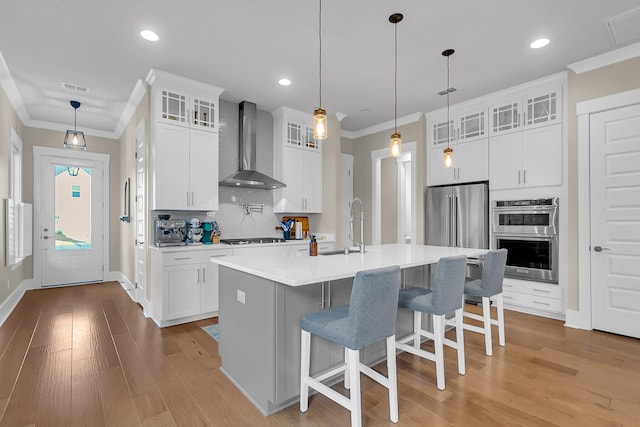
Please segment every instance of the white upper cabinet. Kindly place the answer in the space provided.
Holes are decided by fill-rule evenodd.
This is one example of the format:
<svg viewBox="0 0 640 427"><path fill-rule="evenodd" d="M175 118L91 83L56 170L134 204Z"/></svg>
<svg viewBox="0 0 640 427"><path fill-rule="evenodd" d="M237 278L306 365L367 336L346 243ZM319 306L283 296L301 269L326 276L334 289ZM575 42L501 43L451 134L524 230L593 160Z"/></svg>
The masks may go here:
<svg viewBox="0 0 640 427"><path fill-rule="evenodd" d="M312 115L285 107L281 107L272 113L274 120L274 177L288 185L284 188L274 189L274 213L322 213L322 187L323 177L321 141L313 139L312 127Z"/></svg>
<svg viewBox="0 0 640 427"><path fill-rule="evenodd" d="M447 117L446 110L440 110L435 113L429 113L427 116L427 124L428 132L427 139L431 148L446 148L449 132L451 135L450 143L468 142L480 139L486 139L488 136L488 120L487 113L488 109L486 105L478 105L478 106L462 108L454 106L450 108L449 119L449 128L447 128Z"/></svg>
<svg viewBox="0 0 640 427"><path fill-rule="evenodd" d="M490 135L497 135L525 130L538 127L551 125L561 122L561 108L562 92L560 87L552 87L554 88L534 90L523 95L516 95L501 102L498 102L490 106L489 112L490 116Z"/></svg>
<svg viewBox="0 0 640 427"><path fill-rule="evenodd" d="M450 108L449 121L449 126L447 126L446 110L441 110L436 113L427 115L428 142L431 149L427 150L428 160L428 185L440 185L479 181L486 181L488 177L488 135L487 106L480 105L472 107L462 108L456 107ZM443 150L447 147L448 143L453 150L453 165L449 168L444 167ZM451 140L447 141L450 132Z"/></svg>
<svg viewBox="0 0 640 427"><path fill-rule="evenodd" d="M159 102L156 103L156 115L157 121L197 129L217 132L219 112L218 105L218 97L222 90L212 87L209 90L209 97L205 94L200 95L191 93L186 90L177 90L173 87L158 86L158 90ZM218 95L212 96L219 91Z"/></svg>
<svg viewBox="0 0 640 427"><path fill-rule="evenodd" d="M494 190L501 189L555 185L560 185L562 180L562 127L560 123L555 125L543 127L522 132L518 132L492 137L490 141L490 188Z"/></svg>
<svg viewBox="0 0 640 427"><path fill-rule="evenodd" d="M150 202L152 210L188 210L209 211L218 209L218 102L222 89L153 69L147 79L152 88L150 98L152 116L150 123L150 172L151 182Z"/></svg>
<svg viewBox="0 0 640 427"><path fill-rule="evenodd" d="M490 177L490 189L503 189L557 185L562 184L562 86L532 87L522 91L522 96L514 95L509 102L497 103L490 107L491 119L489 153Z"/></svg>

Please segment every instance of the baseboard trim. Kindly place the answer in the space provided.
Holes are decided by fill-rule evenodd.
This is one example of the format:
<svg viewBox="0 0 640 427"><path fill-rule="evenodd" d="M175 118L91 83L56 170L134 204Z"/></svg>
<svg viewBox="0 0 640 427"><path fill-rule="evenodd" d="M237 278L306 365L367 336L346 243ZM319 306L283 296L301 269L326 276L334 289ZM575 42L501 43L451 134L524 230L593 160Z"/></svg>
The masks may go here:
<svg viewBox="0 0 640 427"><path fill-rule="evenodd" d="M26 291L32 289L33 283L33 279L28 279L21 282L14 290L5 301L0 304L0 327L6 321L22 298Z"/></svg>
<svg viewBox="0 0 640 427"><path fill-rule="evenodd" d="M583 313L578 310L573 310L567 309L566 313L566 317L565 326L577 329L592 330L591 319L586 317Z"/></svg>

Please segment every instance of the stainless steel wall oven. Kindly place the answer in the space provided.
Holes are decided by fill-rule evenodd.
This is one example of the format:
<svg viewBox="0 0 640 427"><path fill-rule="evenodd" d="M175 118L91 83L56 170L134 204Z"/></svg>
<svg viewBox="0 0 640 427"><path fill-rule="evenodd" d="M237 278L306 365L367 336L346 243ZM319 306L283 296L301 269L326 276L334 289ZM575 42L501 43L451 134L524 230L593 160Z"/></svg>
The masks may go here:
<svg viewBox="0 0 640 427"><path fill-rule="evenodd" d="M558 284L558 198L552 198L502 201L493 201L493 229L496 249L504 248L508 250L507 264L504 276Z"/></svg>

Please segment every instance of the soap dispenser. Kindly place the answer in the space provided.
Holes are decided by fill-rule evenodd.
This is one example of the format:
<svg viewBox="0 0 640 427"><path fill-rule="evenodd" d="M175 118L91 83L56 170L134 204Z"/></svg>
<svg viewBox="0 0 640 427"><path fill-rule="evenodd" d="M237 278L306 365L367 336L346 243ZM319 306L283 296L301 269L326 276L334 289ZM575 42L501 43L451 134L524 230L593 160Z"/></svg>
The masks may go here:
<svg viewBox="0 0 640 427"><path fill-rule="evenodd" d="M318 254L318 249L316 237L317 236L313 235L311 236L311 240L309 244L309 255L312 256L317 256Z"/></svg>

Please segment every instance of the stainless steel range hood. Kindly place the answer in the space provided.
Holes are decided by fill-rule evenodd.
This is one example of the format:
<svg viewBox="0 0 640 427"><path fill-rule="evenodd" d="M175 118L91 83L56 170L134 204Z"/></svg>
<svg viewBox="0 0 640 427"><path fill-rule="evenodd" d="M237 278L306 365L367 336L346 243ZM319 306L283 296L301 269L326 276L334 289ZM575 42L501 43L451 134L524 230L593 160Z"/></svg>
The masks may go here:
<svg viewBox="0 0 640 427"><path fill-rule="evenodd" d="M239 171L221 180L219 184L223 186L236 187L241 187L265 189L273 189L286 187L286 184L276 180L256 170L256 145L257 111L256 104L250 102L244 101L239 104L239 130L240 158Z"/></svg>

